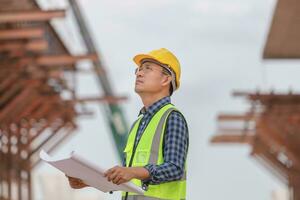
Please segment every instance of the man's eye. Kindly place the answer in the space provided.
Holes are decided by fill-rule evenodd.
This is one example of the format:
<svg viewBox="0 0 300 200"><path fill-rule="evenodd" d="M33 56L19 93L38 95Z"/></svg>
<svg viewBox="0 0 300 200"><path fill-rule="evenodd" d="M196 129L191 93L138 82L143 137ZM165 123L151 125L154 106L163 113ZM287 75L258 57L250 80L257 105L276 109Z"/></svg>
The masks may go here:
<svg viewBox="0 0 300 200"><path fill-rule="evenodd" d="M146 70L152 71L151 70L153 69L149 66L146 66Z"/></svg>

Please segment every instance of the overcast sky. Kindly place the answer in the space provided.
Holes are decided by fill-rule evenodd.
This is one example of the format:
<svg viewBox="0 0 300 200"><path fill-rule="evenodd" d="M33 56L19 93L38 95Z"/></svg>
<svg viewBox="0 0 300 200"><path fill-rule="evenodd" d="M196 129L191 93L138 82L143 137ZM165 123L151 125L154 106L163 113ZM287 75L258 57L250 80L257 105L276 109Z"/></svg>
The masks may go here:
<svg viewBox="0 0 300 200"><path fill-rule="evenodd" d="M241 98L236 99L231 96L232 90L253 91L259 88L265 91L273 90L283 92L292 89L299 92L300 84L298 79L300 70L299 62L265 61L261 58L276 0L191 0L187 1L171 0L153 0L149 1L133 0L81 0L80 2L89 25L113 86L117 94L129 96L129 100L122 105L126 117L129 124L133 121L142 105L139 98L134 92L134 64L131 58L136 54L164 47L175 53L181 62L182 71L181 88L173 94L172 101L185 115L189 124L190 136L190 145L188 159L188 185L187 200L218 200L222 199L239 200L266 200L271 199L271 191L285 187L264 168L249 156L251 149L246 146L211 145L209 141L216 132L217 126L216 117L221 111L236 112L242 112L247 110L248 106L247 102ZM79 123L81 128L73 138L55 153L60 154L75 150L95 161L109 167L118 162L116 153L112 145L111 139L99 106L91 105L90 109L95 110L95 118L82 119ZM100 92L91 76L80 76L80 93L89 94ZM44 165L35 174L40 174L48 172L55 173L53 169Z"/></svg>

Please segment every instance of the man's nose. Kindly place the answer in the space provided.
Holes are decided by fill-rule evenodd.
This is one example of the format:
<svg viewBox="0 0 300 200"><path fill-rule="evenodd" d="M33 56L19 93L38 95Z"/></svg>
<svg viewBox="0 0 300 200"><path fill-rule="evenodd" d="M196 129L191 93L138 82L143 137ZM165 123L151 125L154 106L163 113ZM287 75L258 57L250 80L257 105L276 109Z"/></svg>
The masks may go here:
<svg viewBox="0 0 300 200"><path fill-rule="evenodd" d="M136 74L137 77L139 77L143 75L144 75L144 71L139 69L137 69Z"/></svg>

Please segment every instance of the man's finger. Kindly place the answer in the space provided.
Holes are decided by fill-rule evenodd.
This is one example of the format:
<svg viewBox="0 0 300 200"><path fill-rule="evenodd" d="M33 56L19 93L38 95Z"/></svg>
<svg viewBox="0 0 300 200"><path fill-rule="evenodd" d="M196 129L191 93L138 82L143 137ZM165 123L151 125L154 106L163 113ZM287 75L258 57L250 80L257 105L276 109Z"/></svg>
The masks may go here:
<svg viewBox="0 0 300 200"><path fill-rule="evenodd" d="M105 178L106 177L110 175L112 172L113 174L116 169L116 167L112 167L114 168L111 168L104 173Z"/></svg>
<svg viewBox="0 0 300 200"><path fill-rule="evenodd" d="M127 181L124 180L126 179L121 178L117 181L117 183L115 184L119 185Z"/></svg>
<svg viewBox="0 0 300 200"><path fill-rule="evenodd" d="M114 172L110 174L109 179L109 181L114 180L118 175L119 174L117 170L114 171Z"/></svg>
<svg viewBox="0 0 300 200"><path fill-rule="evenodd" d="M122 177L119 175L118 175L111 181L115 184L116 184L120 181Z"/></svg>

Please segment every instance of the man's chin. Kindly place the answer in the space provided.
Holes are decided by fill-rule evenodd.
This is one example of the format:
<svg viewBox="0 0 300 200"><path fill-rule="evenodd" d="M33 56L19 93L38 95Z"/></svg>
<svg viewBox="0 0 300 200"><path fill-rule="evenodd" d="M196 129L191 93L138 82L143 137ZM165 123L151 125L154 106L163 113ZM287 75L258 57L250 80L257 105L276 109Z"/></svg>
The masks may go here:
<svg viewBox="0 0 300 200"><path fill-rule="evenodd" d="M143 89L138 87L135 87L134 91L138 94L143 93Z"/></svg>
<svg viewBox="0 0 300 200"><path fill-rule="evenodd" d="M137 93L140 93L142 91L140 89L135 87L134 91Z"/></svg>

